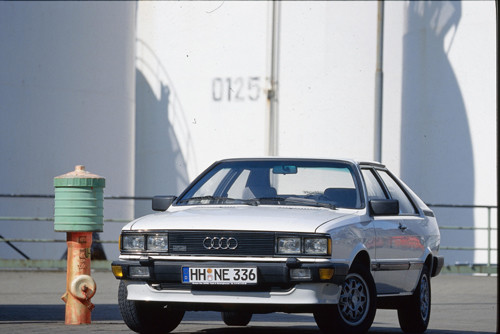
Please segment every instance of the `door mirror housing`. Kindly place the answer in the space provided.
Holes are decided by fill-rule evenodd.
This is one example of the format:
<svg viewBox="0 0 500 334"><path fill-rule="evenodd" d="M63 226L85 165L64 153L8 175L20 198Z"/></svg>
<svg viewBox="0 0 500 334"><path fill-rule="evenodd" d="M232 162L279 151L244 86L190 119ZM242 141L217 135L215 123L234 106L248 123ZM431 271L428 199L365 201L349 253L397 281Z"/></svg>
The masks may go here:
<svg viewBox="0 0 500 334"><path fill-rule="evenodd" d="M379 200L369 200L371 212L374 216L397 215L399 214L399 202L398 200L388 199L383 199Z"/></svg>
<svg viewBox="0 0 500 334"><path fill-rule="evenodd" d="M175 200L178 197L174 196L154 196L152 200L152 209L155 211L166 211Z"/></svg>

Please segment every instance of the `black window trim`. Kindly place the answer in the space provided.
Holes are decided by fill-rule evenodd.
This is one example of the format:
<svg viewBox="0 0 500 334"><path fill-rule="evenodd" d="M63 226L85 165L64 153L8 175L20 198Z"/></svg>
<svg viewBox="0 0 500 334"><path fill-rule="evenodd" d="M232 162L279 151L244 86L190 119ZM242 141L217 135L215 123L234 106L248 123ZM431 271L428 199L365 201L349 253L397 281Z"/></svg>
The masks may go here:
<svg viewBox="0 0 500 334"><path fill-rule="evenodd" d="M386 197L386 199L392 199L390 194L385 184L378 174L373 166L361 166L361 175L362 175L366 188L366 181L362 173L362 170L370 170L373 175L378 182L384 193ZM368 192L367 195L367 199L369 200L368 196Z"/></svg>
<svg viewBox="0 0 500 334"><path fill-rule="evenodd" d="M401 213L397 216L408 216L413 217L417 216L421 217L422 215L420 208L415 203L414 199L412 197L394 174L382 165L372 164L374 165L364 164L361 166L361 170L365 169L366 170L371 170L373 174L379 183L388 199L394 199L385 183L382 178L378 173L379 170L386 172L389 176L399 187L407 197L415 212L416 213Z"/></svg>
<svg viewBox="0 0 500 334"><path fill-rule="evenodd" d="M392 180L396 183L406 196L413 207L415 213L400 213L400 216L412 216L410 217L418 216L422 216L421 211L418 205L416 205L414 200L412 196L408 192L405 187L404 187L396 176L390 171L386 168L374 168L380 170L381 170L387 173ZM377 175L383 183L385 187L387 187L384 183L382 178L377 172ZM388 187L386 191L390 194ZM392 200L392 195L391 198Z"/></svg>

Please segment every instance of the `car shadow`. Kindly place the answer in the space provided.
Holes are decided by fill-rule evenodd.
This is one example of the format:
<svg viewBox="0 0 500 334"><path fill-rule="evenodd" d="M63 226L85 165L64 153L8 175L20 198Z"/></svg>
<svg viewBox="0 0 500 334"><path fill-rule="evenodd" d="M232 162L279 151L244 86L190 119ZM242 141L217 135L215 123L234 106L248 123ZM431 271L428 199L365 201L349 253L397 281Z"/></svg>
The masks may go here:
<svg viewBox="0 0 500 334"><path fill-rule="evenodd" d="M295 334L321 334L311 315L273 313L272 315L266 314L255 314L247 327L229 327L223 324L219 312L187 312L181 324L174 332L178 334L198 333L213 334ZM35 323L64 323L65 317L65 304L59 305L0 305L0 325L8 323L12 324ZM92 314L92 321L101 322L123 322L118 305L114 304L97 304ZM403 332L398 328L387 328L384 323L379 323L375 321L369 333L388 334ZM489 334L492 332L470 331L442 330L428 329L425 334ZM212 328L204 328L194 331L183 331L183 324L188 325L192 328L193 323L200 323L200 327L206 326ZM105 329L99 332L106 332ZM95 326L99 326L96 322Z"/></svg>

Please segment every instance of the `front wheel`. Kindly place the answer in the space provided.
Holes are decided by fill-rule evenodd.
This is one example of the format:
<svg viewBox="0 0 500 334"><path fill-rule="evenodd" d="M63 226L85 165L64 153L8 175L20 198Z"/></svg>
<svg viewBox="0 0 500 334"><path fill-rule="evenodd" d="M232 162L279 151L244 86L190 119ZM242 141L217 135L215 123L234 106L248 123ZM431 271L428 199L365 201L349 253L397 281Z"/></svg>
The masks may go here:
<svg viewBox="0 0 500 334"><path fill-rule="evenodd" d="M148 334L151 333L168 333L176 328L180 323L184 315L184 311L168 309L164 304L155 302L133 301L127 299L127 288L123 281L121 281L119 287L118 299L120 311L125 324L132 330L138 333Z"/></svg>
<svg viewBox="0 0 500 334"><path fill-rule="evenodd" d="M316 322L321 331L325 333L346 333L357 334L366 333L372 325L375 316L376 308L376 294L374 281L369 269L359 264L354 263L342 286L339 302L337 305L331 305L325 306L323 310L315 312L314 315Z"/></svg>
<svg viewBox="0 0 500 334"><path fill-rule="evenodd" d="M429 271L428 267L424 265L417 287L413 295L405 300L402 306L398 310L398 317L401 329L406 333L421 333L425 332L429 324L431 308L431 288Z"/></svg>

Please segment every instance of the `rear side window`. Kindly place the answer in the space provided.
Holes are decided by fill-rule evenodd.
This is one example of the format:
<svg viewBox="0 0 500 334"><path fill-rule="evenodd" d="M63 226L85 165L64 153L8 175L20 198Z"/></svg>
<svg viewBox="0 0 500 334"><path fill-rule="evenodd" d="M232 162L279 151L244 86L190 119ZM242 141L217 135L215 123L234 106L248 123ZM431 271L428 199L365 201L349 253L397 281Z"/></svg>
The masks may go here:
<svg viewBox="0 0 500 334"><path fill-rule="evenodd" d="M385 171L379 170L378 173L382 179L386 186L392 198L392 199L396 199L399 201L400 211L401 214L418 214L414 206L406 194L401 188L397 182Z"/></svg>

